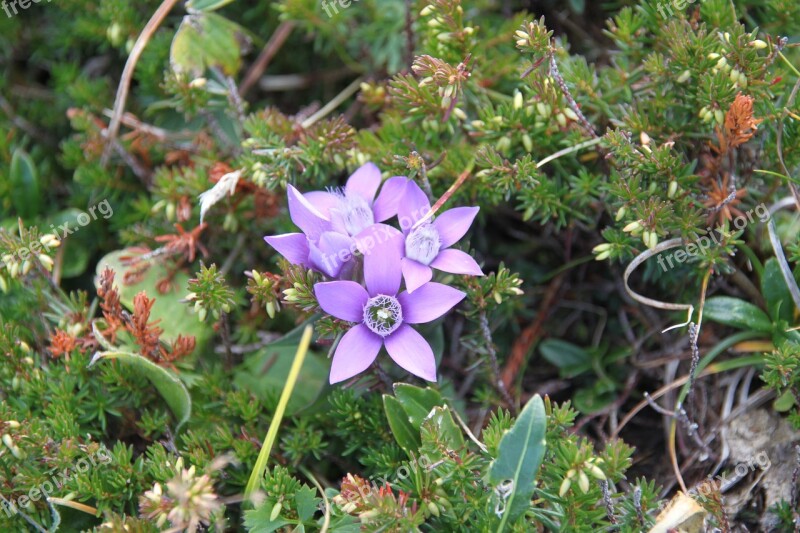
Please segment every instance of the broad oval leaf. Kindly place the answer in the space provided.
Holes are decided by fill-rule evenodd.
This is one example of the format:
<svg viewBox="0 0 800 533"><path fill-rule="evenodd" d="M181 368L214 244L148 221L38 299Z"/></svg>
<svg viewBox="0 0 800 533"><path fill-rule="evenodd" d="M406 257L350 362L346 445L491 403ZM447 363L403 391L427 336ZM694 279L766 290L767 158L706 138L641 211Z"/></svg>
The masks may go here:
<svg viewBox="0 0 800 533"><path fill-rule="evenodd" d="M704 305L703 318L716 322L745 330L752 330L767 333L773 331L772 323L767 315L760 309L754 305L740 299L724 296L709 298Z"/></svg>
<svg viewBox="0 0 800 533"><path fill-rule="evenodd" d="M121 351L106 351L96 353L89 364L90 367L102 359L116 359L133 367L151 382L164 399L177 420L176 434L188 420L191 414L191 398L183 382L173 373L138 354Z"/></svg>
<svg viewBox="0 0 800 533"><path fill-rule="evenodd" d="M546 431L546 415L543 401L539 395L535 395L525 406L512 427L502 438L499 445L497 458L492 462L489 472L489 479L494 488L502 485L508 488L507 495L502 505L503 510L498 532L503 531L506 526L514 523L530 505L535 486L535 479L543 459L546 447L545 435Z"/></svg>
<svg viewBox="0 0 800 533"><path fill-rule="evenodd" d="M416 455L421 444L419 429L415 429L410 422L407 414L400 402L395 397L388 395L383 395L384 408L390 428L399 446L411 456Z"/></svg>
<svg viewBox="0 0 800 533"><path fill-rule="evenodd" d="M441 395L436 391L430 388L423 388L404 383L395 383L394 388L395 396L402 406L406 413L410 422L415 428L418 431L422 423L428 416L434 407L444 405Z"/></svg>
<svg viewBox="0 0 800 533"><path fill-rule="evenodd" d="M777 258L771 258L765 263L761 281L761 290L767 305L768 310L774 319L781 319L791 324L793 317L794 303L782 273Z"/></svg>

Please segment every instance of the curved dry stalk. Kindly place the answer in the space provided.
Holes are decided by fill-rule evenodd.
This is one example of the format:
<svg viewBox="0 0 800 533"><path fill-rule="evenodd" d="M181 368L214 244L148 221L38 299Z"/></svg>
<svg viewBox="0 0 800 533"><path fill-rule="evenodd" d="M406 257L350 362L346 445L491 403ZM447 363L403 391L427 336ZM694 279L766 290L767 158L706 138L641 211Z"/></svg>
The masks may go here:
<svg viewBox="0 0 800 533"><path fill-rule="evenodd" d="M625 270L623 277L624 287L629 296L640 303L652 307L665 310L675 310L679 311L684 310L688 311L687 322L673 326L664 330L665 331L690 324L694 308L693 304L684 304L664 302L643 296L632 290L629 285L629 279L635 269L651 257L666 250L678 247L684 244L682 238L674 238L663 242L651 249L646 250L634 258Z"/></svg>
<svg viewBox="0 0 800 533"><path fill-rule="evenodd" d="M110 122L105 134L107 143L102 156L101 163L106 165L118 133L126 101L136 64L149 41L166 16L179 0L164 0L143 29L136 41L125 64L118 88Z"/></svg>
<svg viewBox="0 0 800 533"><path fill-rule="evenodd" d="M770 242L774 252L783 277L789 290L796 308L800 310L800 290L785 256L782 245L778 236L773 218L773 214L782 209L791 206L796 205L796 201L794 197L787 197L772 205L769 209L770 218L767 226L769 235Z"/></svg>

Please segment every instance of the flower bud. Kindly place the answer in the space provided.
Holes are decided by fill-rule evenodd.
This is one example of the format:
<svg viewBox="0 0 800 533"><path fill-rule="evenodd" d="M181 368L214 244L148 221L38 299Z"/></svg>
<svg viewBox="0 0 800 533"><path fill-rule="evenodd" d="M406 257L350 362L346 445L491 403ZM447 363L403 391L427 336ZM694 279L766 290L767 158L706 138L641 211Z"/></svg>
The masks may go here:
<svg viewBox="0 0 800 533"><path fill-rule="evenodd" d="M615 221L619 221L623 219L625 215L627 210L625 206L621 206L618 210L615 216Z"/></svg>
<svg viewBox="0 0 800 533"><path fill-rule="evenodd" d="M676 180L672 180L669 184L668 189L668 196L671 200L675 195L678 189L678 184Z"/></svg>
<svg viewBox="0 0 800 533"><path fill-rule="evenodd" d="M762 40L758 39L757 39L750 42L749 45L757 49L763 49L767 47L768 46L766 42Z"/></svg>
<svg viewBox="0 0 800 533"><path fill-rule="evenodd" d="M526 133L525 132L522 136L522 142L527 152L532 152L533 146L532 140L530 136Z"/></svg>
<svg viewBox="0 0 800 533"><path fill-rule="evenodd" d="M524 102L522 93L518 90L516 90L514 94L513 101L513 109L518 110L522 108Z"/></svg>
<svg viewBox="0 0 800 533"><path fill-rule="evenodd" d="M679 77L676 79L677 83L684 83L689 80L691 76L691 72L687 69L687 70L683 71Z"/></svg>
<svg viewBox="0 0 800 533"><path fill-rule="evenodd" d="M282 504L281 502L277 502L272 509L270 516L270 521L273 522L278 518L282 509Z"/></svg>
<svg viewBox="0 0 800 533"><path fill-rule="evenodd" d="M435 7L432 5L427 5L427 6L423 8L420 12L420 16L425 17L431 14L435 11Z"/></svg>
<svg viewBox="0 0 800 533"><path fill-rule="evenodd" d="M578 475L578 485L581 490L584 494L588 492L590 487L588 476L586 474L582 469Z"/></svg>
<svg viewBox="0 0 800 533"><path fill-rule="evenodd" d="M607 479L603 471L597 466L593 464L588 466L588 470L589 468L589 473L596 478L600 480L605 480Z"/></svg>
<svg viewBox="0 0 800 533"><path fill-rule="evenodd" d="M53 260L48 255L44 254L39 254L37 257L40 263L48 271L52 271L54 264Z"/></svg>
<svg viewBox="0 0 800 533"><path fill-rule="evenodd" d="M578 120L578 115L570 108L568 107L563 109L563 112L565 116L571 120L576 121Z"/></svg>
<svg viewBox="0 0 800 533"><path fill-rule="evenodd" d="M629 233L628 232L632 233L641 230L642 227L640 221L633 221L627 225L623 228L623 232Z"/></svg>
<svg viewBox="0 0 800 533"><path fill-rule="evenodd" d="M559 497L564 497L569 490L571 485L571 481L570 478L565 478L562 482L559 491Z"/></svg>

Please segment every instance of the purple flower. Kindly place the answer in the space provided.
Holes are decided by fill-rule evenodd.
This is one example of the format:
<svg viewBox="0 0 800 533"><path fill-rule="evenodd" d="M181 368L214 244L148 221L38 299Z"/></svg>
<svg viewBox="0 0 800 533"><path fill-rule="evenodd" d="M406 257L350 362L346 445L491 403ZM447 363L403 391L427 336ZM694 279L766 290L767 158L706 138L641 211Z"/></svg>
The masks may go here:
<svg viewBox="0 0 800 533"><path fill-rule="evenodd" d="M420 222L431 209L426 195L416 183L409 180L398 208L398 216L405 235L405 256L400 263L408 292L412 293L432 279L432 268L450 273L482 276L483 272L480 267L470 255L462 251L449 248L466 234L479 210L479 207L458 207L443 212L431 222L427 220Z"/></svg>
<svg viewBox="0 0 800 533"><path fill-rule="evenodd" d="M265 241L291 263L315 269L333 278L347 276L354 265L353 254L356 249L353 236L377 222L382 222L395 215L407 180L405 177L394 177L387 180L377 198L375 197L382 180L380 170L372 162L359 167L350 177L344 189L332 192L316 191L304 195L291 185L287 187L288 205L291 219L303 232L265 237Z"/></svg>
<svg viewBox="0 0 800 533"><path fill-rule="evenodd" d="M348 281L321 282L315 285L315 294L322 309L332 316L355 324L341 339L334 354L329 380L331 384L345 380L366 370L376 358L382 346L396 363L409 372L429 381L436 381L436 362L430 345L410 324L426 323L441 317L465 297L465 293L442 284L430 282L420 287L412 294L405 291L398 293L401 283L401 259L403 251L402 234L394 228L377 223L371 230L361 232L357 240L358 247L364 254L364 277L366 289L356 282ZM392 236L382 239L378 233Z"/></svg>

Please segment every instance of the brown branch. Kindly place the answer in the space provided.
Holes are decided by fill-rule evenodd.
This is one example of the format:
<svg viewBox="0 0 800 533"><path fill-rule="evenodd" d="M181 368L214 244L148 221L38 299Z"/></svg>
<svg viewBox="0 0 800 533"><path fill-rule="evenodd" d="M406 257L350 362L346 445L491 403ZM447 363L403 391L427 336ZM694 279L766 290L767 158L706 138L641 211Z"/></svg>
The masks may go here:
<svg viewBox="0 0 800 533"><path fill-rule="evenodd" d="M148 42L167 15L179 0L164 0L161 4L146 25L137 39L125 64L116 95L112 118L105 134L107 142L102 158L102 163L106 165L118 133L122 116L136 65Z"/></svg>
<svg viewBox="0 0 800 533"><path fill-rule="evenodd" d="M258 80L262 75L273 58L282 46L291 33L294 27L294 22L290 21L283 21L276 29L252 66L251 66L239 88L239 94L243 99L246 94Z"/></svg>

